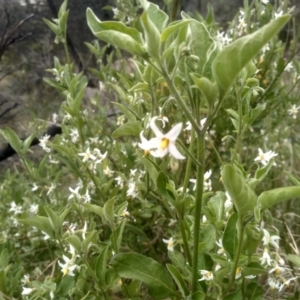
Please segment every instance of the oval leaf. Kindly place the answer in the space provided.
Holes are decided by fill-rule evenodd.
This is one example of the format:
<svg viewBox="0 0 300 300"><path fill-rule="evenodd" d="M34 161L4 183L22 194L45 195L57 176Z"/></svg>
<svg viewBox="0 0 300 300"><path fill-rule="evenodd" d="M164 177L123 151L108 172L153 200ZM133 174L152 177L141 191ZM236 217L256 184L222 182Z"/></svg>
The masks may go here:
<svg viewBox="0 0 300 300"><path fill-rule="evenodd" d="M279 188L264 192L260 195L258 199L258 203L260 206L261 210L264 210L269 208L283 201L289 200L293 198L299 198L300 196L300 186L296 186L294 187L285 187Z"/></svg>
<svg viewBox="0 0 300 300"><path fill-rule="evenodd" d="M115 138L131 135L135 136L139 136L139 135L142 130L139 120L134 122L129 122L123 125L118 128L112 133L112 137Z"/></svg>
<svg viewBox="0 0 300 300"><path fill-rule="evenodd" d="M232 165L225 165L222 174L222 179L226 189L228 192L239 214L244 214L254 209L256 205L257 201L257 197L254 191L250 187L240 172Z"/></svg>
<svg viewBox="0 0 300 300"><path fill-rule="evenodd" d="M237 40L225 47L223 49L216 57L212 65L213 74L219 88L220 95L221 99L225 97L230 87L235 80L239 73L271 38L276 35L283 26L287 23L290 18L290 15L284 15L269 23L260 29L253 33Z"/></svg>
<svg viewBox="0 0 300 300"><path fill-rule="evenodd" d="M147 285L149 294L155 299L162 299L173 296L180 297L176 291L171 277L165 268L157 262L151 258L142 255L137 253L120 253L122 254L115 255L112 259L112 264L114 268L121 277L140 280Z"/></svg>

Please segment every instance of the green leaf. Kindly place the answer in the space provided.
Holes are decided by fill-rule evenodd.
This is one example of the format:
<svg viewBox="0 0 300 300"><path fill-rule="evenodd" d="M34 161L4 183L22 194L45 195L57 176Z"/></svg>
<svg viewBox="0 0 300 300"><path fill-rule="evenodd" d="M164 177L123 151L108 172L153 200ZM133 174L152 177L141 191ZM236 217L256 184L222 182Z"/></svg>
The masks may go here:
<svg viewBox="0 0 300 300"><path fill-rule="evenodd" d="M251 300L263 300L264 298L265 292L262 286L258 285L256 282L252 282L246 285L245 295L245 298Z"/></svg>
<svg viewBox="0 0 300 300"><path fill-rule="evenodd" d="M224 249L226 250L232 260L234 259L236 251L238 241L237 238L237 230L236 225L238 218L238 214L234 213L230 216L230 217L228 221L223 235L223 239L222 241Z"/></svg>
<svg viewBox="0 0 300 300"><path fill-rule="evenodd" d="M153 184L154 184L156 190L156 188L157 180L160 169L159 168L155 163L153 160L146 156L143 156L138 153L139 156L141 161L149 175Z"/></svg>
<svg viewBox="0 0 300 300"><path fill-rule="evenodd" d="M167 14L164 11L160 10L158 5L152 3L147 1L148 0L139 0L144 10L147 11L148 14L150 18L153 23L157 28L159 32L162 32L163 30L166 26L169 18Z"/></svg>
<svg viewBox="0 0 300 300"><path fill-rule="evenodd" d="M114 105L125 115L129 122L133 122L136 121L137 116L136 116L134 112L127 107L126 108L123 104L115 102L110 102Z"/></svg>
<svg viewBox="0 0 300 300"><path fill-rule="evenodd" d="M104 204L103 210L104 216L106 220L112 229L114 228L114 204L115 198L113 198L109 200Z"/></svg>
<svg viewBox="0 0 300 300"><path fill-rule="evenodd" d="M187 25L187 24L191 22L191 20L179 20L181 21L177 21L170 24L167 28L162 31L161 36L161 41L162 43L166 41L168 38L169 37L176 31Z"/></svg>
<svg viewBox="0 0 300 300"><path fill-rule="evenodd" d="M230 196L239 214L243 215L252 210L253 210L256 205L257 201L257 197L254 191L250 187L238 169L233 165L228 164L224 166L222 174L222 178L224 185Z"/></svg>
<svg viewBox="0 0 300 300"><path fill-rule="evenodd" d="M300 257L299 255L289 254L287 256L288 260L294 264L295 266L300 267Z"/></svg>
<svg viewBox="0 0 300 300"><path fill-rule="evenodd" d="M113 267L121 277L140 280L147 285L149 294L155 299L164 299L168 297L174 296L180 298L180 295L175 291L175 287L173 283L172 278L164 267L150 257L147 257L137 253L120 253L122 254L115 255L112 259L112 263Z"/></svg>
<svg viewBox="0 0 300 300"><path fill-rule="evenodd" d="M178 251L174 250L175 251L168 251L168 255L174 265L181 270L184 270L186 266L186 261L182 253Z"/></svg>
<svg viewBox="0 0 300 300"><path fill-rule="evenodd" d="M82 253L81 252L81 240L74 234L69 236L66 239L67 242L72 245L78 254Z"/></svg>
<svg viewBox="0 0 300 300"><path fill-rule="evenodd" d="M191 74L192 79L197 87L201 92L205 99L209 107L213 106L213 105L217 99L218 95L218 89L216 85L214 84L208 79L204 77L200 78L195 74Z"/></svg>
<svg viewBox="0 0 300 300"><path fill-rule="evenodd" d="M211 80L213 80L212 67L213 62L216 57L222 49L222 45L220 42L214 41L214 42L207 51L206 56L206 61L203 67L203 70L202 75L207 78Z"/></svg>
<svg viewBox="0 0 300 300"><path fill-rule="evenodd" d="M7 248L5 248L1 251L0 260L0 269L4 269L8 266L9 260L9 253Z"/></svg>
<svg viewBox="0 0 300 300"><path fill-rule="evenodd" d="M135 55L138 55L143 57L147 57L147 53L141 43L140 33L136 29L127 27L123 23L111 21L107 22L102 22L98 19L90 8L88 8L86 13L87 17L88 24L94 35L100 39L119 48L127 51Z"/></svg>
<svg viewBox="0 0 300 300"><path fill-rule="evenodd" d="M208 252L214 248L216 244L216 231L215 227L211 224L207 224L203 230L201 232L201 242L205 243L204 244L204 251L207 252Z"/></svg>
<svg viewBox="0 0 300 300"><path fill-rule="evenodd" d="M55 24L52 22L44 18L43 19L43 20L46 24L55 34L56 35L60 34L59 33L59 26L56 24Z"/></svg>
<svg viewBox="0 0 300 300"><path fill-rule="evenodd" d="M217 56L212 64L213 74L219 88L220 95L221 99L225 97L229 89L242 69L248 64L268 41L279 32L282 27L287 23L290 18L290 15L285 15L274 20L255 32L251 34L241 38L226 46L223 49Z"/></svg>
<svg viewBox="0 0 300 300"><path fill-rule="evenodd" d="M23 141L22 152L24 154L26 154L27 153L29 148L30 148L32 142L36 135L36 133L33 133Z"/></svg>
<svg viewBox="0 0 300 300"><path fill-rule="evenodd" d="M208 51L213 43L213 39L211 38L209 33L205 25L197 20L193 19L188 15L186 13L182 13L182 17L185 19L191 19L191 22L189 24L192 39L190 45L192 53L193 54L197 56L199 58L197 72L201 75L203 75L203 68L207 60L206 55Z"/></svg>
<svg viewBox="0 0 300 300"><path fill-rule="evenodd" d="M178 269L174 266L170 264L168 264L166 265L169 271L177 285L183 297L184 295L184 297L188 296L189 292L189 291L181 275L181 274Z"/></svg>
<svg viewBox="0 0 300 300"><path fill-rule="evenodd" d="M119 253L122 239L125 226L126 222L126 218L124 218L118 225L116 229L112 232L111 237L112 245L113 243L115 253Z"/></svg>
<svg viewBox="0 0 300 300"><path fill-rule="evenodd" d="M75 278L71 276L63 276L61 279L60 283L59 283L57 288L55 292L60 295L63 296L67 296L70 291L71 291L75 284Z"/></svg>
<svg viewBox="0 0 300 300"><path fill-rule="evenodd" d="M194 293L193 294L191 298L193 300L205 300L206 296L205 295L202 291L198 291Z"/></svg>
<svg viewBox="0 0 300 300"><path fill-rule="evenodd" d="M121 137L124 136L139 136L139 135L142 130L142 129L141 125L139 121L134 121L136 122L129 122L119 127L112 133L112 137L115 138Z"/></svg>
<svg viewBox="0 0 300 300"><path fill-rule="evenodd" d="M300 198L300 186L294 186L292 187L286 187L278 188L268 191L263 192L258 198L258 203L260 207L261 211L269 208L283 201L286 201L295 198Z"/></svg>
<svg viewBox="0 0 300 300"><path fill-rule="evenodd" d="M263 267L262 267L260 263L255 262L251 262L246 266L242 268L242 273L244 276L255 275L261 275L266 274L269 272Z"/></svg>
<svg viewBox="0 0 300 300"><path fill-rule="evenodd" d="M223 298L223 300L239 300L243 299L243 297L241 289L238 288L237 290L232 293L231 293Z"/></svg>
<svg viewBox="0 0 300 300"><path fill-rule="evenodd" d="M52 226L48 218L43 216L35 216L35 217L27 219L23 219L19 220L21 223L33 226L44 232L52 238L54 239L54 232L52 228Z"/></svg>
<svg viewBox="0 0 300 300"><path fill-rule="evenodd" d="M96 17L96 16L90 8L88 8L86 14L87 14L87 18L88 24L91 30L95 33L96 33L109 30L117 31L125 34L131 37L132 37L132 39L141 44L143 43L143 40L140 32L136 29L125 25L121 22L113 21L105 21L103 22Z"/></svg>
<svg viewBox="0 0 300 300"><path fill-rule="evenodd" d="M107 246L103 248L103 249L98 257L96 264L96 273L97 277L101 282L105 282L105 277L107 266L108 251L108 247Z"/></svg>
<svg viewBox="0 0 300 300"><path fill-rule="evenodd" d="M160 38L160 34L157 28L151 20L148 15L148 11L146 11L142 14L141 18L141 22L144 29L146 42L146 48L149 55L159 60L160 58L161 45Z"/></svg>
<svg viewBox="0 0 300 300"><path fill-rule="evenodd" d="M7 279L6 272L3 270L1 270L0 273L0 291L4 293L5 294L7 294Z"/></svg>
<svg viewBox="0 0 300 300"><path fill-rule="evenodd" d="M44 207L44 209L47 214L50 221L50 223L54 232L57 234L60 229L61 224L59 224L59 218L57 214L49 207Z"/></svg>
<svg viewBox="0 0 300 300"><path fill-rule="evenodd" d="M169 179L167 175L163 172L161 171L158 173L157 180L156 184L159 192L162 196L166 198L170 198L171 197L169 193L167 187L168 182L169 184ZM172 197L171 200L174 200Z"/></svg>
<svg viewBox="0 0 300 300"><path fill-rule="evenodd" d="M17 153L20 153L22 146L22 142L19 138L15 131L8 127L4 129L6 130L0 130L0 133L4 138Z"/></svg>

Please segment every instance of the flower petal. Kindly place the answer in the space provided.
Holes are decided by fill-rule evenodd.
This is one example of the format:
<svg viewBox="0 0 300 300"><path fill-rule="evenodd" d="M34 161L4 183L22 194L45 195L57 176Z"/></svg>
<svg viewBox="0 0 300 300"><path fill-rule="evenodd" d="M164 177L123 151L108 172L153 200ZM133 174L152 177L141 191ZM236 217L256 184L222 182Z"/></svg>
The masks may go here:
<svg viewBox="0 0 300 300"><path fill-rule="evenodd" d="M150 126L156 137L161 139L164 138L164 134L159 130L155 123L155 121L157 118L158 117L154 117L152 118L151 118L150 122Z"/></svg>
<svg viewBox="0 0 300 300"><path fill-rule="evenodd" d="M180 133L182 129L182 123L179 123L175 125L165 136L165 138L167 138L171 142L175 142Z"/></svg>
<svg viewBox="0 0 300 300"><path fill-rule="evenodd" d="M177 159L185 159L185 158L178 150L175 144L176 143L170 143L168 147L168 151L171 155Z"/></svg>

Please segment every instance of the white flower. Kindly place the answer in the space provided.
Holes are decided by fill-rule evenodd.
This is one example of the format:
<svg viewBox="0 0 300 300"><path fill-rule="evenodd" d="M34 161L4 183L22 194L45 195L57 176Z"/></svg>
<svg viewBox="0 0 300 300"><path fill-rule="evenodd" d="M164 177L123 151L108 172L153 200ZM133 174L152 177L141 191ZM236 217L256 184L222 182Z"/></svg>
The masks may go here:
<svg viewBox="0 0 300 300"><path fill-rule="evenodd" d="M76 275L72 272L78 267L75 263L73 259L69 259L67 256L63 255L63 259L65 262L64 264L59 261L58 262L58 263L62 270L61 271L63 272L63 276L68 275L72 276Z"/></svg>
<svg viewBox="0 0 300 300"><path fill-rule="evenodd" d="M265 5L267 5L269 2L269 0L261 0L261 2Z"/></svg>
<svg viewBox="0 0 300 300"><path fill-rule="evenodd" d="M159 107L159 118L158 116L157 120L162 122L162 128L165 128L165 124L170 121L168 119L166 116L163 116L162 111L162 107Z"/></svg>
<svg viewBox="0 0 300 300"><path fill-rule="evenodd" d="M280 290L282 288L280 282L276 280L275 280L272 278L268 278L268 282L272 290L277 289L275 290Z"/></svg>
<svg viewBox="0 0 300 300"><path fill-rule="evenodd" d="M274 265L275 265L270 271L269 269L269 274L270 274L274 273L277 277L278 276L282 274L286 271L289 271L290 269L283 267L282 267L277 264L278 263L274 261Z"/></svg>
<svg viewBox="0 0 300 300"><path fill-rule="evenodd" d="M35 184L37 183L33 183L33 187L32 187L31 191L36 191L39 187Z"/></svg>
<svg viewBox="0 0 300 300"><path fill-rule="evenodd" d="M285 67L285 69L284 70L288 72L290 72L293 68L294 67L292 63L293 62L289 62Z"/></svg>
<svg viewBox="0 0 300 300"><path fill-rule="evenodd" d="M228 192L225 193L226 199L224 205L225 210L230 210L232 208L233 204L230 196Z"/></svg>
<svg viewBox="0 0 300 300"><path fill-rule="evenodd" d="M216 242L217 246L220 248L217 252L217 254L224 255L226 256L225 250L222 243L222 239L221 238L217 241L219 242Z"/></svg>
<svg viewBox="0 0 300 300"><path fill-rule="evenodd" d="M260 258L261 262L262 265L266 264L270 266L271 266L271 258L270 256L267 248L265 248L263 254L264 255Z"/></svg>
<svg viewBox="0 0 300 300"><path fill-rule="evenodd" d="M117 17L119 13L119 9L116 7L112 7L112 10L115 18L117 18Z"/></svg>
<svg viewBox="0 0 300 300"><path fill-rule="evenodd" d="M275 241L280 239L280 237L278 236L274 236L276 235L270 236L270 235L268 231L264 229L263 230L264 236L262 240L263 241L263 245L266 246L270 244L274 246L275 248L279 248L278 242Z"/></svg>
<svg viewBox="0 0 300 300"><path fill-rule="evenodd" d="M123 188L123 183L124 183L122 178L119 176L114 179L117 181L117 185L121 186L119 187L122 188Z"/></svg>
<svg viewBox="0 0 300 300"><path fill-rule="evenodd" d="M190 121L187 121L186 124L186 129L185 127L184 131L190 131L192 129L192 125ZM203 118L200 122L200 127L203 128L203 127L206 122L207 118Z"/></svg>
<svg viewBox="0 0 300 300"><path fill-rule="evenodd" d="M211 191L212 187L211 186L211 180L209 179L212 173L212 171L211 170L207 171L204 175L204 191L208 191L207 190ZM196 189L196 179L190 179L189 181L195 184L194 185L193 191L197 190Z"/></svg>
<svg viewBox="0 0 300 300"><path fill-rule="evenodd" d="M130 169L130 176L133 177L134 177L137 171L137 169Z"/></svg>
<svg viewBox="0 0 300 300"><path fill-rule="evenodd" d="M283 15L283 11L281 9L277 14L275 11L274 18L276 19L282 16Z"/></svg>
<svg viewBox="0 0 300 300"><path fill-rule="evenodd" d="M107 151L103 154L101 153L99 149L95 148L93 151L93 153L96 157L97 158L96 163L96 164L100 163L105 159L107 155Z"/></svg>
<svg viewBox="0 0 300 300"><path fill-rule="evenodd" d="M210 191L212 190L211 182L210 177L212 173L212 171L210 170L206 172L205 171L204 178L204 190L207 191L207 190Z"/></svg>
<svg viewBox="0 0 300 300"><path fill-rule="evenodd" d="M54 299L54 292L51 290L49 294L51 299Z"/></svg>
<svg viewBox="0 0 300 300"><path fill-rule="evenodd" d="M83 200L84 198L84 203L90 203L91 199L89 192L89 191L87 188L85 195L82 196Z"/></svg>
<svg viewBox="0 0 300 300"><path fill-rule="evenodd" d="M235 279L239 279L241 277L242 273L242 269L243 268L239 267L236 269Z"/></svg>
<svg viewBox="0 0 300 300"><path fill-rule="evenodd" d="M87 227L87 223L85 220L84 226L82 232L82 239L85 240L86 238Z"/></svg>
<svg viewBox="0 0 300 300"><path fill-rule="evenodd" d="M17 214L21 214L22 212L22 206L20 205L16 205L15 201L14 201L10 203L11 207L9 210L9 211L14 213L15 215Z"/></svg>
<svg viewBox="0 0 300 300"><path fill-rule="evenodd" d="M300 107L300 106L297 107L294 103L292 107L292 108L288 110L288 113L293 116L293 119L296 119L298 112L298 111Z"/></svg>
<svg viewBox="0 0 300 300"><path fill-rule="evenodd" d="M200 279L198 280L200 281L204 281L202 280L209 281L213 280L214 277L212 272L205 270L200 270L200 272L203 277Z"/></svg>
<svg viewBox="0 0 300 300"><path fill-rule="evenodd" d="M121 217L125 217L130 215L130 214L127 209L128 208L125 208L120 215Z"/></svg>
<svg viewBox="0 0 300 300"><path fill-rule="evenodd" d="M24 285L29 283L30 281L30 279L29 274L25 274L21 280L21 283Z"/></svg>
<svg viewBox="0 0 300 300"><path fill-rule="evenodd" d="M217 40L219 40L224 46L230 44L232 40L232 38L229 38L228 34L223 31L224 32L219 32L218 30L217 36Z"/></svg>
<svg viewBox="0 0 300 300"><path fill-rule="evenodd" d="M126 193L127 197L129 197L133 198L137 197L138 193L137 195L135 184L134 182L130 182L128 185L128 189Z"/></svg>
<svg viewBox="0 0 300 300"><path fill-rule="evenodd" d="M96 160L96 157L91 153L90 148L87 148L86 152L80 153L77 155L82 156L83 156L83 160L81 161L85 162L89 160Z"/></svg>
<svg viewBox="0 0 300 300"><path fill-rule="evenodd" d="M58 115L57 113L53 113L52 116L52 121L53 123L57 123Z"/></svg>
<svg viewBox="0 0 300 300"><path fill-rule="evenodd" d="M34 291L34 289L33 288L29 288L23 287L22 295L28 295Z"/></svg>
<svg viewBox="0 0 300 300"><path fill-rule="evenodd" d="M167 247L168 251L172 251L170 252L174 251L174 241L172 237L168 239L163 239L163 242L167 244Z"/></svg>
<svg viewBox="0 0 300 300"><path fill-rule="evenodd" d="M71 140L74 144L75 143L78 141L79 137L79 133L77 129L75 128L76 129L71 129L71 134L70 132Z"/></svg>
<svg viewBox="0 0 300 300"><path fill-rule="evenodd" d="M148 140L146 139L143 134L144 131L143 130L140 134L141 143L138 143L138 146L142 149L144 150L145 155L149 154L151 149L153 149L153 142L152 140L154 139Z"/></svg>
<svg viewBox="0 0 300 300"><path fill-rule="evenodd" d="M68 200L69 200L75 197L75 198L79 200L81 199L81 194L80 196L79 189L82 187L78 186L74 189L70 187L69 186L69 190L71 193L69 197L68 196Z"/></svg>
<svg viewBox="0 0 300 300"><path fill-rule="evenodd" d="M112 171L107 165L106 167L103 171L106 176L111 177L112 176L114 171Z"/></svg>
<svg viewBox="0 0 300 300"><path fill-rule="evenodd" d="M39 142L39 146L42 147L43 150L48 153L52 150L51 149L47 147L47 144L51 136L46 134L47 135L45 135L41 138L40 138Z"/></svg>
<svg viewBox="0 0 300 300"><path fill-rule="evenodd" d="M37 214L39 206L37 205L39 204L31 204L29 208L29 211L33 214Z"/></svg>
<svg viewBox="0 0 300 300"><path fill-rule="evenodd" d="M286 287L288 287L291 281L294 281L298 279L297 277L292 277L294 278L291 278L287 280L282 284L281 285L279 289L280 292L284 287L288 286Z"/></svg>
<svg viewBox="0 0 300 300"><path fill-rule="evenodd" d="M146 139L141 137L142 143L138 145L143 149L150 151L151 155L155 157L163 157L169 153L177 159L185 159L185 157L180 153L176 147L175 143L177 138L181 131L182 127L182 123L179 123L172 128L168 133L164 134L159 130L155 123L156 117L155 117L150 120L150 126L156 137L153 138L149 141L145 142ZM144 144L146 144L146 148Z"/></svg>
<svg viewBox="0 0 300 300"><path fill-rule="evenodd" d="M253 160L255 161L259 161L265 166L267 165L270 160L274 157L278 155L278 154L272 151L271 150L265 153L263 152L261 148L258 148L259 155Z"/></svg>
<svg viewBox="0 0 300 300"><path fill-rule="evenodd" d="M51 182L51 186L50 186L48 191L47 194L48 195L52 193L56 187L56 185L52 183Z"/></svg>

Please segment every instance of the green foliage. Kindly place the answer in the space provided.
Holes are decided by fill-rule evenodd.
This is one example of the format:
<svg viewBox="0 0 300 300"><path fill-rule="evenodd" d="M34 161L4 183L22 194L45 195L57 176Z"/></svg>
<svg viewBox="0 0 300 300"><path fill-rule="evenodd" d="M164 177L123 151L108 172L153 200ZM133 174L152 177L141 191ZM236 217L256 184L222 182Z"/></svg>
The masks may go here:
<svg viewBox="0 0 300 300"><path fill-rule="evenodd" d="M297 125L297 90L284 65L284 45L276 35L289 19L289 15L275 16L284 6L263 5L256 0L241 10L226 32L219 32L210 6L207 18L181 13L181 19L168 24L168 14L152 3L141 0L128 17L126 8L133 8L132 2L124 1L113 9L115 21L101 21L90 8L86 13L88 25L95 36L117 48L98 69L89 70L99 81L99 88L94 95L85 99L90 75L77 74L69 56L65 39L68 13L66 1L62 4L57 21L46 21L66 50L66 64L56 58L46 82L65 98L60 110L62 134L50 140L48 136L39 138L43 157L32 160L28 152L34 133L23 142L12 129L1 130L2 135L21 158L19 166L3 175L0 185L1 208L0 289L5 299L149 299L241 299L288 298L289 286L297 289L298 245L292 234L298 228L290 221L299 210L296 200L300 197L297 169L299 165ZM106 48L98 42L85 43L99 62ZM299 76L299 66L293 57L294 76ZM130 61L123 57L119 49L132 53ZM279 219L271 213L283 208ZM138 16L134 15L140 8L144 11Z"/></svg>

